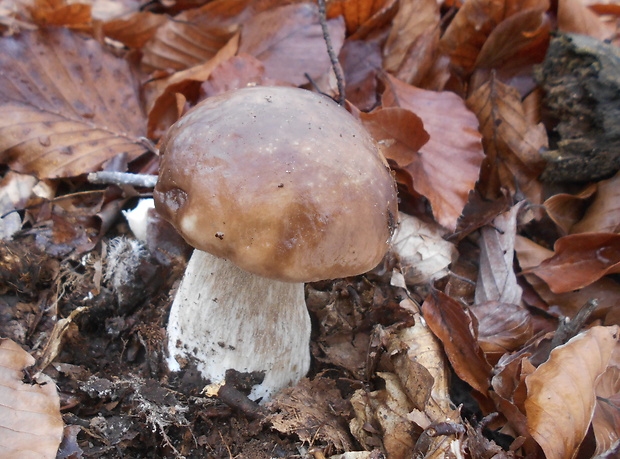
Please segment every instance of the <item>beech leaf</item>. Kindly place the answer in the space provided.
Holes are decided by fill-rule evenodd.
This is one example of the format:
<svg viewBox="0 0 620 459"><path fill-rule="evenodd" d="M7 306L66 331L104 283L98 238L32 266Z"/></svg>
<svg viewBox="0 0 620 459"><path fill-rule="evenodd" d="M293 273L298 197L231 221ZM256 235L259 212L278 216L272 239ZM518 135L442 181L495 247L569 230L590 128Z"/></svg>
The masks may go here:
<svg viewBox="0 0 620 459"><path fill-rule="evenodd" d="M545 452L546 459L570 459L575 455L588 430L593 415L595 404L595 385L598 378L605 372L612 352L617 343L619 330L618 326L608 327L596 326L572 338L568 343L553 350L548 360L537 368L535 372L526 378L528 394L525 404L529 431Z"/></svg>
<svg viewBox="0 0 620 459"><path fill-rule="evenodd" d="M416 88L388 75L386 79L386 90L383 95L383 107L398 106L410 110L422 119L424 128L430 136L429 140L420 150L414 161L404 169L412 176L415 191L429 199L437 223L453 231L459 217L477 180L484 155L476 117L465 105L464 101L452 92L436 92Z"/></svg>
<svg viewBox="0 0 620 459"><path fill-rule="evenodd" d="M139 138L145 134L145 119L139 104L138 93L127 63L105 51L97 41L83 38L65 29L43 29L0 39L0 161L16 171L34 175L40 178L53 178L75 176L98 169L102 163L121 154L127 155L127 160L133 160L146 151Z"/></svg>
<svg viewBox="0 0 620 459"><path fill-rule="evenodd" d="M598 189L594 200L587 210L582 219L571 228L571 232L575 233L590 232L601 232L616 233L620 232L620 171L612 178L598 182L597 185Z"/></svg>
<svg viewBox="0 0 620 459"><path fill-rule="evenodd" d="M36 362L33 357L10 339L0 339L0 456L5 458L42 459L54 459L63 436L63 423L60 411L60 402L54 382L45 375L41 375L34 384L23 383L23 370Z"/></svg>

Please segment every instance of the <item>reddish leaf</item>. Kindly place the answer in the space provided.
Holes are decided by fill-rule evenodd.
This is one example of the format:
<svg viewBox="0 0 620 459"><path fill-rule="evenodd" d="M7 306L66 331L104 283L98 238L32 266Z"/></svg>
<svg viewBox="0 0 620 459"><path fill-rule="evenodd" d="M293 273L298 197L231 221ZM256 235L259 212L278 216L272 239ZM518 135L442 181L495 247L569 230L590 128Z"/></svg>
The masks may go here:
<svg viewBox="0 0 620 459"><path fill-rule="evenodd" d="M554 247L555 255L544 261L536 267L530 269L526 272L535 274L546 282L554 293L562 293L581 288L591 284L607 274L620 272L620 234L600 233L583 233L562 237L556 242Z"/></svg>
<svg viewBox="0 0 620 459"><path fill-rule="evenodd" d="M429 141L421 149L414 162L406 167L406 171L412 176L415 191L427 197L430 202L437 222L453 231L467 201L469 192L473 188L478 177L481 163L484 156L477 121L474 114L467 109L462 99L452 92L436 92L419 89L404 83L388 75L386 79L386 90L383 96L383 107L399 106L410 110L421 118L430 137Z"/></svg>
<svg viewBox="0 0 620 459"><path fill-rule="evenodd" d="M620 172L610 179L597 182L598 189L594 200L581 220L572 227L571 233L594 232L602 232L615 233L620 232Z"/></svg>
<svg viewBox="0 0 620 459"><path fill-rule="evenodd" d="M261 62L249 55L242 54L233 57L219 64L212 72L209 77L201 86L204 97L210 97L230 90L242 88L247 86L264 85L268 85L263 81L264 75L264 68Z"/></svg>
<svg viewBox="0 0 620 459"><path fill-rule="evenodd" d="M518 190L522 191L531 203L541 204L542 185L537 179L545 165L539 151L548 145L546 130L542 124L531 125L526 118L519 93L513 88L505 85L492 77L490 81L479 88L467 100L468 107L475 112L481 126L486 156L485 162L493 172L488 171L481 179L481 187L489 199L499 193L499 187L509 187L513 194ZM499 179L499 184L492 180L496 174Z"/></svg>
<svg viewBox="0 0 620 459"><path fill-rule="evenodd" d="M364 28L372 30L377 24L388 20L391 16L391 12L399 3L394 0L340 0L328 2L327 17L332 18L342 16L345 21L347 34L352 35ZM362 38L358 36L356 39Z"/></svg>
<svg viewBox="0 0 620 459"><path fill-rule="evenodd" d="M111 20L103 24L103 31L106 36L119 41L130 48L135 48L139 49L143 47L147 41L151 39L159 28L167 21L165 16L148 12L137 12L129 16Z"/></svg>
<svg viewBox="0 0 620 459"><path fill-rule="evenodd" d="M244 24L239 45L239 52L251 55L260 60L265 66L265 75L269 78L297 85L309 83L306 74L313 78L317 78L328 71L331 65L320 25L317 6L309 3L301 3L268 10L257 15ZM334 51L338 53L344 41L344 23L341 17L327 21Z"/></svg>
<svg viewBox="0 0 620 459"><path fill-rule="evenodd" d="M346 40L340 53L339 59L343 69L346 84L345 89L347 100L357 107L360 110L365 111L370 110L376 106L378 101L377 96L377 81L376 76L381 70L382 59L381 52L381 47L378 41Z"/></svg>
<svg viewBox="0 0 620 459"><path fill-rule="evenodd" d="M75 176L98 169L102 163L124 153L129 161L146 152L139 139L145 134L143 114L139 104L138 93L126 62L108 53L94 40L81 38L65 29L52 29L29 32L0 39L0 131L0 161L17 171L50 178Z"/></svg>
<svg viewBox="0 0 620 459"><path fill-rule="evenodd" d="M553 350L548 361L539 366L536 371L526 378L528 397L525 403L529 429L533 436L543 449L547 459L569 459L573 457L586 434L593 415L595 404L595 385L597 380L606 370L612 351L618 340L618 327L602 327L598 326L578 335L565 344Z"/></svg>
<svg viewBox="0 0 620 459"><path fill-rule="evenodd" d="M426 298L422 306L422 313L429 327L442 343L446 353L456 373L460 378L482 394L486 394L489 387L489 377L491 373L491 368L477 342L476 338L472 333L472 324L469 316L457 301L437 290L433 290Z"/></svg>
<svg viewBox="0 0 620 459"><path fill-rule="evenodd" d="M424 129L422 121L419 117L410 111L399 107L379 108L371 113L360 113L361 120L368 131L379 144L385 157L396 162L400 168L405 168L416 160L416 156L421 147L429 141L429 135Z"/></svg>

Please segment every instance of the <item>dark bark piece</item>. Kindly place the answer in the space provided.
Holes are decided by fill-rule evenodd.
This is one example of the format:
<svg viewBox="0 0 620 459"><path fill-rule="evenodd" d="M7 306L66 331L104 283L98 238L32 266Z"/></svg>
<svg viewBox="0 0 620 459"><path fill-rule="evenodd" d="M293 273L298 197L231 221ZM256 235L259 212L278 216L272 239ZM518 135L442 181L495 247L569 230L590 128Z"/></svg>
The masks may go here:
<svg viewBox="0 0 620 459"><path fill-rule="evenodd" d="M546 92L545 103L558 124L554 129L557 135L555 149L544 153L548 164L541 178L550 182L568 181L572 182L598 180L611 176L620 169L620 51L617 47L591 37L573 34L563 34L552 40L544 63L536 70L536 78Z"/></svg>

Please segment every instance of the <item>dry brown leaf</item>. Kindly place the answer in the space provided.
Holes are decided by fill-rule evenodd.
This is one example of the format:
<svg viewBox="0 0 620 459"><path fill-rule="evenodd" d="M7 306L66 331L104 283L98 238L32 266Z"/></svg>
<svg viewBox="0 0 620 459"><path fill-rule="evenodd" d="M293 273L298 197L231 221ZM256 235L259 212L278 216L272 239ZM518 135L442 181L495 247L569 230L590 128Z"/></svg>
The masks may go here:
<svg viewBox="0 0 620 459"><path fill-rule="evenodd" d="M362 27L373 21L373 17L379 15L387 9L391 9L397 2L393 0L337 0L328 2L327 9L327 18L334 18L341 15L345 21L347 34L352 35Z"/></svg>
<svg viewBox="0 0 620 459"><path fill-rule="evenodd" d="M399 9L394 19L393 24L383 50L384 57L383 68L405 82L416 85L421 81L432 65L436 57L439 43L439 24L440 18L438 5L436 0L407 0L399 2Z"/></svg>
<svg viewBox="0 0 620 459"><path fill-rule="evenodd" d="M208 3L200 8L188 10L170 19L158 29L154 37L144 46L142 64L146 71L174 69L180 70L192 67L203 63L214 57L217 53L238 31L240 24L249 19L254 13L251 0L218 0Z"/></svg>
<svg viewBox="0 0 620 459"><path fill-rule="evenodd" d="M620 368L610 365L605 372L598 380L596 386L596 394L597 400L592 421L592 425L596 441L596 448L595 455L601 455L610 452L620 444Z"/></svg>
<svg viewBox="0 0 620 459"><path fill-rule="evenodd" d="M382 64L381 47L377 40L370 40L366 41L358 40L346 40L341 50L339 57L343 70L346 84L345 91L347 100L360 110L365 111L370 110L376 106L378 102L377 93L377 76L381 69Z"/></svg>
<svg viewBox="0 0 620 459"><path fill-rule="evenodd" d="M65 29L51 29L25 33L0 39L0 127L2 134L0 141L0 160L16 171L35 175L40 178L51 178L75 176L98 169L102 163L122 154L131 161L146 151L140 140L145 133L144 119L132 75L126 62L107 53L95 40L82 38Z"/></svg>
<svg viewBox="0 0 620 459"><path fill-rule="evenodd" d="M534 274L525 274L524 276L537 293L549 306L549 312L571 318L589 301L594 298L599 302L598 308L592 318L604 318L606 314L615 311L620 305L620 285L611 279L603 278L577 291L558 294L553 293L545 282ZM515 242L515 248L521 268L526 271L539 265L545 260L553 256L553 252L521 236L517 236Z"/></svg>
<svg viewBox="0 0 620 459"><path fill-rule="evenodd" d="M563 293L585 287L589 285L608 274L620 272L620 234L608 233L581 233L563 237L557 240L554 246L554 255L537 266L529 269L527 273L532 273L543 279L554 293Z"/></svg>
<svg viewBox="0 0 620 459"><path fill-rule="evenodd" d="M560 193L552 196L543 203L549 216L558 226L562 230L563 234L569 234L573 225L579 221L583 214L586 206L586 201L597 192L597 184L594 183L587 186L580 192L576 194ZM598 203L601 204L606 207L608 203ZM585 231L576 231L579 232L587 232ZM611 204L612 208L615 205Z"/></svg>
<svg viewBox="0 0 620 459"><path fill-rule="evenodd" d="M539 366L534 373L526 378L528 396L525 405L529 428L532 435L540 445L545 453L547 459L569 459L574 457L587 432L593 415L595 404L595 387L597 379L605 372L612 352L618 340L619 328L597 326L579 334L564 345L558 347L552 351L548 361Z"/></svg>
<svg viewBox="0 0 620 459"><path fill-rule="evenodd" d="M523 202L513 206L509 212L505 212L494 219L492 225L481 228L479 273L475 293L475 303L485 303L491 301L496 301L502 303L519 304L521 300L522 290L518 284L513 265L514 255L514 244L516 233L518 215L523 206Z"/></svg>
<svg viewBox="0 0 620 459"><path fill-rule="evenodd" d="M103 33L107 36L122 43L129 48L141 49L147 41L151 39L159 28L166 22L166 16L145 11L143 12L137 12L127 17L120 18L111 20L103 24Z"/></svg>
<svg viewBox="0 0 620 459"><path fill-rule="evenodd" d="M458 219L478 178L481 164L484 157L478 125L475 115L467 109L462 99L452 92L435 92L416 88L388 75L386 79L386 90L383 95L383 107L397 106L408 109L421 118L425 129L430 134L430 139L420 150L415 161L405 168L413 180L413 186L416 192L426 197L430 201L433 213L438 223L450 230L454 230Z"/></svg>
<svg viewBox="0 0 620 459"><path fill-rule="evenodd" d="M571 233L599 232L616 233L620 232L620 171L612 178L598 182L597 185L598 189L594 200L587 210L582 219L571 228Z"/></svg>
<svg viewBox="0 0 620 459"><path fill-rule="evenodd" d="M445 232L439 225L426 222L418 218L399 212L399 225L392 238L391 250L399 256L401 271L407 283L411 285L422 284L443 276L447 273L447 268L456 258L458 254L456 247L451 243L443 239Z"/></svg>
<svg viewBox="0 0 620 459"><path fill-rule="evenodd" d="M613 24L609 24L604 21L580 0L559 0L557 18L559 31L587 35L603 40L609 39L613 37L615 32Z"/></svg>
<svg viewBox="0 0 620 459"><path fill-rule="evenodd" d="M487 171L481 178L481 188L485 197L492 198L500 193L499 187L509 187L513 195L519 190L531 203L538 204L542 203L542 185L537 179L544 167L544 161L539 151L549 145L544 124L531 125L528 121L519 94L517 90L498 81L494 76L489 81L476 90L467 100L467 105L476 115L480 123L486 157L483 170ZM492 180L497 175L499 182Z"/></svg>
<svg viewBox="0 0 620 459"><path fill-rule="evenodd" d="M60 411L60 402L54 382L45 375L39 375L33 384L25 383L23 370L35 364L35 359L12 340L0 338L0 456L7 459L36 459L55 458L59 446L63 436L63 423Z"/></svg>
<svg viewBox="0 0 620 459"><path fill-rule="evenodd" d="M409 110L398 107L387 107L378 109L370 113L359 113L361 121L379 145L385 158L396 162L399 168L405 168L415 161L417 153L429 139L429 135L424 129L421 119Z"/></svg>
<svg viewBox="0 0 620 459"><path fill-rule="evenodd" d="M480 393L486 395L490 384L489 379L491 372L491 367L487 361L472 331L473 325L470 317L459 302L440 291L433 289L422 305L422 313L429 327L442 343L445 351L457 375Z"/></svg>
<svg viewBox="0 0 620 459"><path fill-rule="evenodd" d="M266 77L275 80L300 85L308 83L307 73L313 80L327 72L331 65L319 21L318 9L315 4L301 3L274 8L258 14L245 23L241 33L239 52L254 56L264 64ZM327 21L334 51L337 55L344 42L344 23L341 17Z"/></svg>
<svg viewBox="0 0 620 459"><path fill-rule="evenodd" d="M204 98L209 97L231 90L242 88L248 86L253 86L268 85L264 79L264 66L259 60L251 56L244 54L240 54L220 63L211 73L206 81L201 86L201 91Z"/></svg>
<svg viewBox="0 0 620 459"><path fill-rule="evenodd" d="M63 0L35 0L33 5L29 9L33 20L40 26L75 27L81 27L86 28L92 20L91 15L91 5L86 3L70 2Z"/></svg>

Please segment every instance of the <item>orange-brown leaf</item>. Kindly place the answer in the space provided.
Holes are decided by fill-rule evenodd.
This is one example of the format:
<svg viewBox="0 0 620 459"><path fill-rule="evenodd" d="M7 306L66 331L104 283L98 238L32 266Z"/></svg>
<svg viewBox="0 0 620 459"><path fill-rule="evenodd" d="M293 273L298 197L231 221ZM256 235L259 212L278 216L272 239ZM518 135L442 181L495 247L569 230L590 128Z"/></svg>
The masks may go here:
<svg viewBox="0 0 620 459"><path fill-rule="evenodd" d="M436 92L416 88L388 75L386 81L387 88L383 96L383 107L398 106L410 110L421 118L430 137L429 141L422 147L414 162L406 167L406 171L412 176L414 191L427 197L430 202L436 220L443 226L451 230L455 230L457 221L479 176L480 166L484 157L477 120L474 114L467 109L463 100L452 92Z"/></svg>
<svg viewBox="0 0 620 459"><path fill-rule="evenodd" d="M597 326L576 336L566 344L553 350L548 361L538 367L536 371L526 378L528 397L525 402L529 430L544 451L547 459L569 459L573 457L586 434L593 416L595 404L595 385L597 380L606 370L612 351L618 340L619 330L617 326L609 327Z"/></svg>
<svg viewBox="0 0 620 459"><path fill-rule="evenodd" d="M126 62L108 53L95 40L82 38L65 29L52 29L27 32L0 40L0 161L19 172L33 174L40 178L50 178L74 176L95 170L104 162L120 154L126 154L128 160L134 159L146 151L139 138L145 135L144 119L132 75Z"/></svg>
<svg viewBox="0 0 620 459"><path fill-rule="evenodd" d="M542 200L542 185L537 179L545 165L540 152L548 143L545 127L541 124L533 125L529 123L522 105L521 98L517 90L498 81L493 76L489 81L476 90L467 100L468 107L475 112L480 123L484 146L487 157L485 161L489 169L496 168L500 183L494 183L491 172L481 178L481 188L486 191L487 197L492 197L499 193L498 187L509 187L514 194L517 189L523 192L530 202L540 204Z"/></svg>
<svg viewBox="0 0 620 459"><path fill-rule="evenodd" d="M456 373L460 378L482 394L486 394L489 387L489 379L491 372L491 367L485 358L484 354L472 332L472 325L471 320L461 304L441 291L433 290L426 298L422 306L422 313L429 327L442 343L446 353Z"/></svg>
<svg viewBox="0 0 620 459"><path fill-rule="evenodd" d="M258 14L243 25L238 52L254 56L264 64L266 77L300 86L309 82L306 74L315 79L330 70L330 62L319 19L317 6L309 3L301 3L274 8ZM341 17L327 21L334 51L337 55L344 41L344 23Z"/></svg>
<svg viewBox="0 0 620 459"><path fill-rule="evenodd" d="M406 109L398 107L379 108L371 113L360 113L361 120L365 127L379 144L384 156L388 159L395 161L400 168L404 168L416 160L416 156L421 147L429 141L429 135L424 129L422 121L417 115Z"/></svg>
<svg viewBox="0 0 620 459"><path fill-rule="evenodd" d="M582 233L561 237L554 245L554 256L544 261L539 265L527 271L535 274L546 282L554 293L563 293L582 288L591 284L607 274L620 272L620 234L602 233Z"/></svg>
<svg viewBox="0 0 620 459"><path fill-rule="evenodd" d="M54 459L63 436L63 423L60 411L60 403L55 384L50 378L44 375L37 378L39 384L28 384L23 382L24 375L23 370L35 363L34 358L13 341L8 339L0 339L0 454L6 458L23 458L30 457Z"/></svg>
<svg viewBox="0 0 620 459"><path fill-rule="evenodd" d="M593 194L597 192L597 184L590 184L577 194L561 193L552 196L543 203L549 216L558 226L564 234L570 233L573 226L578 222L582 215L586 206L586 202Z"/></svg>
<svg viewBox="0 0 620 459"><path fill-rule="evenodd" d="M146 42L152 38L156 32L166 21L165 16L148 12L137 12L129 16L111 20L103 24L103 31L105 35L115 40L119 41L128 47L139 49L143 47Z"/></svg>
<svg viewBox="0 0 620 459"><path fill-rule="evenodd" d="M391 6L395 3L394 0L337 0L328 2L327 14L328 18L334 18L338 16L343 16L345 21L347 34L351 35L368 22L371 21L374 15Z"/></svg>
<svg viewBox="0 0 620 459"><path fill-rule="evenodd" d="M620 443L620 368L610 365L605 372L599 379L596 386L596 393L597 401L592 421L592 425L596 441L596 448L595 455L601 455L609 451Z"/></svg>
<svg viewBox="0 0 620 459"><path fill-rule="evenodd" d="M620 232L620 171L612 178L598 182L598 189L594 200L581 220L574 225L571 230L572 233L593 232L604 232L615 233Z"/></svg>
<svg viewBox="0 0 620 459"><path fill-rule="evenodd" d="M603 40L612 38L616 32L613 24L609 24L604 21L594 12L583 3L582 0L559 0L557 18L559 31L587 35Z"/></svg>

